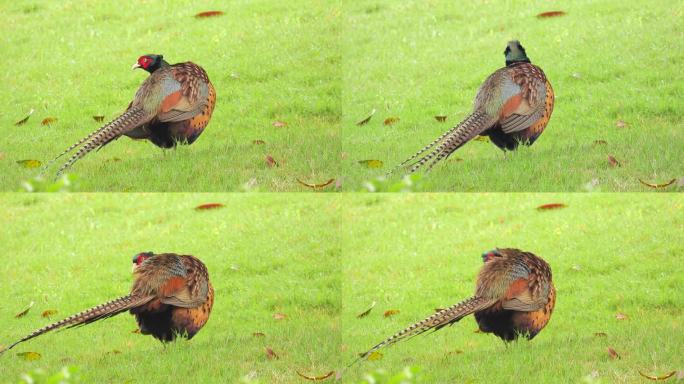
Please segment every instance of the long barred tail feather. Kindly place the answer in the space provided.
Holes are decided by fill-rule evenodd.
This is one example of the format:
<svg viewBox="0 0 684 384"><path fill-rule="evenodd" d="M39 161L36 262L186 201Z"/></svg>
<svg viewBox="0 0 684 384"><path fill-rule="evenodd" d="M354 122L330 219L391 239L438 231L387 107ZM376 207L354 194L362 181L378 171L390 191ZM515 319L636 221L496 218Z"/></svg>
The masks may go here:
<svg viewBox="0 0 684 384"><path fill-rule="evenodd" d="M69 160L58 169L56 176L60 176L64 171L70 167L77 161L92 151L101 147L125 133L146 122L147 114L140 108L130 108L123 114L96 131L90 134L65 150L52 161L53 162L62 156L81 146L69 159Z"/></svg>
<svg viewBox="0 0 684 384"><path fill-rule="evenodd" d="M399 169L433 147L441 141L446 137L451 134L457 129L459 128L460 124L453 127L444 133L432 142L424 147L413 155L389 171L388 171L386 176L390 176L393 173L398 169Z"/></svg>
<svg viewBox="0 0 684 384"><path fill-rule="evenodd" d="M102 319L114 316L150 301L152 297L142 298L137 298L126 295L118 298L68 317L62 320L48 325L33 332L10 345L0 352L0 355L16 346L18 344L39 336L51 331L66 327L67 328L83 325Z"/></svg>
<svg viewBox="0 0 684 384"><path fill-rule="evenodd" d="M436 331L447 325L453 324L466 316L495 304L496 300L486 299L481 297L475 296L435 313L423 320L413 324L397 333L371 348L350 364L348 367L350 367L360 360L366 358L371 354L379 349L416 336L431 330Z"/></svg>

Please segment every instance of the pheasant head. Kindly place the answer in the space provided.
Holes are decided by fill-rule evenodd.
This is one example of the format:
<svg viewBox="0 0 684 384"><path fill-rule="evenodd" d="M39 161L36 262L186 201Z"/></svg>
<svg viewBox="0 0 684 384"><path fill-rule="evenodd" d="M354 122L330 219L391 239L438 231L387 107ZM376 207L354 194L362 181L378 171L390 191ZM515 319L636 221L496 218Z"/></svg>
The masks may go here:
<svg viewBox="0 0 684 384"><path fill-rule="evenodd" d="M531 63L530 59L527 56L524 48L518 40L513 40L508 42L507 46L504 52L506 60L506 66L509 66L513 64L522 62Z"/></svg>
<svg viewBox="0 0 684 384"><path fill-rule="evenodd" d="M154 253L150 251L146 252L144 252L134 255L134 256L132 260L133 266L133 271L135 271L144 261L153 256L154 256Z"/></svg>
<svg viewBox="0 0 684 384"><path fill-rule="evenodd" d="M137 61L132 67L132 69L142 68L143 69L150 73L152 73L161 67L170 65L165 61L163 59L163 55L152 54L148 54L139 57Z"/></svg>

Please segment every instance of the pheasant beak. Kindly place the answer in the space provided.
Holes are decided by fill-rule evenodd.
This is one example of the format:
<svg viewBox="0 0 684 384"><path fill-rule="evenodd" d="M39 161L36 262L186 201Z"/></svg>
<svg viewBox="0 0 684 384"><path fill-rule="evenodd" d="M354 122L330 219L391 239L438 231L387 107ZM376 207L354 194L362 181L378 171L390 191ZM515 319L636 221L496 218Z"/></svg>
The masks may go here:
<svg viewBox="0 0 684 384"><path fill-rule="evenodd" d="M137 63L135 63L132 67L131 69L134 70L138 68L141 68L141 65Z"/></svg>

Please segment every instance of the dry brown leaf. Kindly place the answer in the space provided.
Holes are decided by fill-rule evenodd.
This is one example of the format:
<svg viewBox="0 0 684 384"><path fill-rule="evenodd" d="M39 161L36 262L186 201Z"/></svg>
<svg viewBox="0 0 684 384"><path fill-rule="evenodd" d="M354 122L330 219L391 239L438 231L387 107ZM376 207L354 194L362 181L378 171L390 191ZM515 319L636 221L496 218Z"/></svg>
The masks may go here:
<svg viewBox="0 0 684 384"><path fill-rule="evenodd" d="M567 207L567 205L563 203L547 203L549 204L544 204L537 207L536 209L539 210L547 210L558 209Z"/></svg>
<svg viewBox="0 0 684 384"><path fill-rule="evenodd" d="M97 122L103 122L105 117L104 115L95 115L91 117Z"/></svg>
<svg viewBox="0 0 684 384"><path fill-rule="evenodd" d="M269 360L279 359L278 355L269 347L265 347L265 351L266 355Z"/></svg>
<svg viewBox="0 0 684 384"><path fill-rule="evenodd" d="M622 313L617 313L615 316L617 320L627 320L628 318L628 316L626 314Z"/></svg>
<svg viewBox="0 0 684 384"><path fill-rule="evenodd" d="M393 116L385 119L383 123L385 126L394 124L400 120L400 118L395 116Z"/></svg>
<svg viewBox="0 0 684 384"><path fill-rule="evenodd" d="M287 126L287 123L283 121L275 121L271 124L275 127L283 127Z"/></svg>
<svg viewBox="0 0 684 384"><path fill-rule="evenodd" d="M453 350L455 351L450 351L446 354L451 355L457 354L456 355L465 353L461 350Z"/></svg>
<svg viewBox="0 0 684 384"><path fill-rule="evenodd" d="M359 164L363 165L368 168L380 168L383 166L383 162L380 160L362 160L358 162Z"/></svg>
<svg viewBox="0 0 684 384"><path fill-rule="evenodd" d="M271 155L266 155L265 160L266 165L271 168L276 167L278 167L278 163L275 160Z"/></svg>
<svg viewBox="0 0 684 384"><path fill-rule="evenodd" d="M264 145L265 143L265 141L260 139L257 139L252 141L252 144L257 145Z"/></svg>
<svg viewBox="0 0 684 384"><path fill-rule="evenodd" d="M25 168L31 169L40 167L43 164L38 160L30 159L27 159L23 160L19 160L15 162Z"/></svg>
<svg viewBox="0 0 684 384"><path fill-rule="evenodd" d="M618 120L616 123L616 127L619 128L625 128L629 126L626 122L622 120Z"/></svg>
<svg viewBox="0 0 684 384"><path fill-rule="evenodd" d="M304 186L314 189L314 190L318 189L323 188L331 184L336 180L334 179L330 179L327 181L323 183L315 184L317 183L308 183L304 182L299 179L295 179Z"/></svg>
<svg viewBox="0 0 684 384"><path fill-rule="evenodd" d="M46 117L41 121L41 125L46 126L44 125L49 125L57 122L58 120L57 118L53 117Z"/></svg>
<svg viewBox="0 0 684 384"><path fill-rule="evenodd" d="M613 348L609 347L608 346L607 351L608 353L610 358L613 360L620 359L620 357L619 355Z"/></svg>
<svg viewBox="0 0 684 384"><path fill-rule="evenodd" d="M444 122L446 121L448 116L446 115L437 115L433 117L439 122Z"/></svg>
<svg viewBox="0 0 684 384"><path fill-rule="evenodd" d="M356 316L358 318L362 318L368 315L375 306L376 305L376 301L373 301L373 302L368 309L361 313Z"/></svg>
<svg viewBox="0 0 684 384"><path fill-rule="evenodd" d="M33 361L38 360L42 357L41 356L39 353L35 352L20 352L22 353L17 353L17 355L27 361Z"/></svg>
<svg viewBox="0 0 684 384"><path fill-rule="evenodd" d="M50 309L43 311L41 315L43 318L47 318L53 316L51 315L55 315L58 311L54 309Z"/></svg>
<svg viewBox="0 0 684 384"><path fill-rule="evenodd" d="M340 155L341 160L345 160L349 157L349 153L346 152L342 152Z"/></svg>
<svg viewBox="0 0 684 384"><path fill-rule="evenodd" d="M261 332L255 332L251 334L253 335L251 336L256 337L265 337L265 334Z"/></svg>
<svg viewBox="0 0 684 384"><path fill-rule="evenodd" d="M668 373L658 376L648 375L639 370L639 374L643 377L650 380L656 381L660 381L665 380L673 376L676 372L677 371L672 371ZM681 372L680 373L677 378L679 380L681 375L682 376L684 377Z"/></svg>
<svg viewBox="0 0 684 384"><path fill-rule="evenodd" d="M301 377L307 380L314 381L322 381L332 376L335 372L336 371L331 371L323 375L317 376L311 376L303 374L298 371L295 372Z"/></svg>
<svg viewBox="0 0 684 384"><path fill-rule="evenodd" d="M607 158L608 162L611 167L620 167L621 165L619 161L613 156L612 155L608 155Z"/></svg>
<svg viewBox="0 0 684 384"><path fill-rule="evenodd" d="M195 207L196 210L204 210L215 209L224 207L224 204L220 203L204 203L206 204L202 204Z"/></svg>
<svg viewBox="0 0 684 384"><path fill-rule="evenodd" d="M663 183L657 184L659 183L650 183L640 179L639 180L642 184L651 188L655 188L655 189L668 187L669 186L673 184L676 180L674 178L669 181Z"/></svg>
<svg viewBox="0 0 684 384"><path fill-rule="evenodd" d="M274 313L273 316L274 319L278 320L282 320L286 318L288 316L282 313Z"/></svg>
<svg viewBox="0 0 684 384"><path fill-rule="evenodd" d="M607 145L607 141L603 140L596 140L592 143L595 145Z"/></svg>
<svg viewBox="0 0 684 384"><path fill-rule="evenodd" d="M537 14L538 19L539 18L545 18L556 17L566 15L566 12L562 11L546 11L548 12L544 12Z"/></svg>
<svg viewBox="0 0 684 384"><path fill-rule="evenodd" d="M595 337L607 337L607 334L603 332L597 332L593 334Z"/></svg>
<svg viewBox="0 0 684 384"><path fill-rule="evenodd" d="M400 313L400 310L396 309L389 309L391 310L386 310L383 315L385 318L390 317L399 313Z"/></svg>
<svg viewBox="0 0 684 384"><path fill-rule="evenodd" d="M196 18L204 18L218 16L222 15L225 13L222 11L204 11L206 12L201 12L195 15Z"/></svg>
<svg viewBox="0 0 684 384"><path fill-rule="evenodd" d="M20 312L15 315L15 318L20 318L26 315L33 306L35 304L34 301L31 301L29 305L24 309Z"/></svg>
<svg viewBox="0 0 684 384"><path fill-rule="evenodd" d="M361 120L356 123L357 126L361 126L367 124L371 119L376 112L376 109L374 108L369 115L365 118Z"/></svg>
<svg viewBox="0 0 684 384"><path fill-rule="evenodd" d="M16 126L20 126L26 123L31 115L34 113L34 109L31 109L30 111L25 117L18 121L13 124Z"/></svg>

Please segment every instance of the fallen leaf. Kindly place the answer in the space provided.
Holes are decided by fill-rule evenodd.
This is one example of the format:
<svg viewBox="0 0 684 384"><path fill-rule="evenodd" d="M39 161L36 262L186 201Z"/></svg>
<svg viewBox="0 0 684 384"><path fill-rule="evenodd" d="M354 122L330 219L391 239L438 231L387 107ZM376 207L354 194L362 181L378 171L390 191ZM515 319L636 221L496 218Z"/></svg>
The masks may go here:
<svg viewBox="0 0 684 384"><path fill-rule="evenodd" d="M34 109L31 109L30 111L25 117L18 121L13 124L16 126L20 126L26 123L31 115L34 113Z"/></svg>
<svg viewBox="0 0 684 384"><path fill-rule="evenodd" d="M34 301L31 301L29 305L24 309L20 312L15 315L15 318L20 318L26 315L33 306L35 304Z"/></svg>
<svg viewBox="0 0 684 384"><path fill-rule="evenodd" d="M544 12L537 14L538 19L539 18L545 18L556 17L566 15L566 12L562 11L546 11L548 12Z"/></svg>
<svg viewBox="0 0 684 384"><path fill-rule="evenodd" d="M274 313L273 316L274 319L278 320L282 320L286 318L288 316L282 313Z"/></svg>
<svg viewBox="0 0 684 384"><path fill-rule="evenodd" d="M340 190L343 184L343 177L339 178L338 178L335 183L335 188L336 190Z"/></svg>
<svg viewBox="0 0 684 384"><path fill-rule="evenodd" d="M474 139L471 139L475 141L486 142L490 142L490 140L488 136L481 136L477 135Z"/></svg>
<svg viewBox="0 0 684 384"><path fill-rule="evenodd" d="M104 115L95 115L91 117L97 122L103 122L105 117Z"/></svg>
<svg viewBox="0 0 684 384"><path fill-rule="evenodd" d="M53 316L51 315L55 315L58 311L54 309L50 309L43 311L41 315L43 318L47 318Z"/></svg>
<svg viewBox="0 0 684 384"><path fill-rule="evenodd" d="M607 141L603 140L596 140L592 143L595 145L607 145Z"/></svg>
<svg viewBox="0 0 684 384"><path fill-rule="evenodd" d="M283 127L287 126L287 123L282 121L276 121L271 124L275 127Z"/></svg>
<svg viewBox="0 0 684 384"><path fill-rule="evenodd" d="M608 155L607 158L608 162L611 167L620 167L621 165L619 161L613 156L612 155Z"/></svg>
<svg viewBox="0 0 684 384"><path fill-rule="evenodd" d="M368 315L375 306L376 305L376 301L373 301L373 302L369 308L363 312L357 315L356 317L358 318L362 318Z"/></svg>
<svg viewBox="0 0 684 384"><path fill-rule="evenodd" d="M433 117L439 122L444 122L446 121L448 116L446 115L437 115Z"/></svg>
<svg viewBox="0 0 684 384"><path fill-rule="evenodd" d="M593 334L595 337L607 337L607 334L603 332L597 332Z"/></svg>
<svg viewBox="0 0 684 384"><path fill-rule="evenodd" d="M627 320L628 318L629 317L625 314L621 313L617 313L615 316L617 320Z"/></svg>
<svg viewBox="0 0 684 384"><path fill-rule="evenodd" d="M256 337L265 337L265 334L261 332L255 332L251 334L253 335L251 336Z"/></svg>
<svg viewBox="0 0 684 384"><path fill-rule="evenodd" d="M215 209L224 207L224 204L220 203L206 203L204 204L198 205L198 206L194 208L197 210L204 210Z"/></svg>
<svg viewBox="0 0 684 384"><path fill-rule="evenodd" d="M383 354L378 351L374 351L367 356L367 360L370 361L376 361L380 360L384 357Z"/></svg>
<svg viewBox="0 0 684 384"><path fill-rule="evenodd" d="M395 123L399 121L400 119L399 117L393 116L394 117L389 117L385 119L383 123L385 126L394 124Z"/></svg>
<svg viewBox="0 0 684 384"><path fill-rule="evenodd" d="M114 158L108 159L105 161L114 162L119 162L123 159L116 157L112 157Z"/></svg>
<svg viewBox="0 0 684 384"><path fill-rule="evenodd" d="M677 371L672 371L668 373L658 376L647 375L640 370L638 371L641 376L650 380L656 381L665 380L673 376L676 372ZM684 377L684 374L682 374L683 370L677 377L678 381L681 377L680 376Z"/></svg>
<svg viewBox="0 0 684 384"><path fill-rule="evenodd" d="M544 204L537 207L536 209L539 210L547 210L558 209L567 207L567 205L563 203L547 203L549 204Z"/></svg>
<svg viewBox="0 0 684 384"><path fill-rule="evenodd" d="M619 355L613 348L609 347L608 346L607 351L608 353L610 358L613 360L618 359L620 359L620 357Z"/></svg>
<svg viewBox="0 0 684 384"><path fill-rule="evenodd" d="M22 357L24 360L29 361L33 361L38 360L42 357L41 356L39 353L35 352L20 352L22 353L17 353L17 356Z"/></svg>
<svg viewBox="0 0 684 384"><path fill-rule="evenodd" d="M204 11L206 12L201 12L195 15L196 18L202 18L218 16L222 15L225 13L222 11Z"/></svg>
<svg viewBox="0 0 684 384"><path fill-rule="evenodd" d="M278 164L271 155L266 155L265 160L266 165L271 168L276 167L278 167Z"/></svg>
<svg viewBox="0 0 684 384"><path fill-rule="evenodd" d="M304 182L299 179L295 179L304 186L314 189L318 189L323 188L331 184L336 180L334 179L330 179L326 182L317 184L313 183L308 183Z"/></svg>
<svg viewBox="0 0 684 384"><path fill-rule="evenodd" d="M669 181L662 183L659 184L655 183L649 183L641 179L638 180L642 183L642 184L651 188L664 188L669 186L673 184L676 180L674 178Z"/></svg>
<svg viewBox="0 0 684 384"><path fill-rule="evenodd" d="M0 152L0 160L4 159L5 157L5 153Z"/></svg>
<svg viewBox="0 0 684 384"><path fill-rule="evenodd" d="M380 168L383 166L383 162L380 160L362 160L358 162L358 163L367 167L368 168Z"/></svg>
<svg viewBox="0 0 684 384"><path fill-rule="evenodd" d="M385 318L390 317L399 313L400 313L400 310L394 309L389 309L391 310L386 310L383 315Z"/></svg>
<svg viewBox="0 0 684 384"><path fill-rule="evenodd" d="M317 376L311 376L305 375L301 373L298 371L295 372L301 377L307 380L314 381L321 381L326 379L332 376L335 372L336 371L331 371L323 375Z"/></svg>
<svg viewBox="0 0 684 384"><path fill-rule="evenodd" d="M372 116L376 113L376 109L374 108L368 116L360 121L359 120L356 124L357 126L361 126L366 124L371 120Z"/></svg>
<svg viewBox="0 0 684 384"><path fill-rule="evenodd" d="M53 117L46 117L41 121L41 125L46 126L44 125L49 125L57 122L58 120L57 118Z"/></svg>
<svg viewBox="0 0 684 384"><path fill-rule="evenodd" d="M682 370L677 373L677 381L682 380L684 380L684 370Z"/></svg>
<svg viewBox="0 0 684 384"><path fill-rule="evenodd" d="M346 160L349 156L350 155L346 152L342 152L340 155L340 157L342 160Z"/></svg>
<svg viewBox="0 0 684 384"><path fill-rule="evenodd" d="M628 127L628 125L625 121L621 120L618 120L616 123L616 127L619 128L624 128Z"/></svg>
<svg viewBox="0 0 684 384"><path fill-rule="evenodd" d="M265 144L265 141L260 139L256 139L258 140L253 140L252 143L256 145L261 145Z"/></svg>
<svg viewBox="0 0 684 384"><path fill-rule="evenodd" d="M119 350L115 350L117 349L110 351L106 352L106 354L119 354L123 353Z"/></svg>
<svg viewBox="0 0 684 384"><path fill-rule="evenodd" d="M29 168L29 169L33 168L37 168L41 166L43 164L38 160L30 159L28 159L24 160L20 160L15 162L25 168Z"/></svg>
<svg viewBox="0 0 684 384"><path fill-rule="evenodd" d="M278 359L279 359L278 355L269 347L265 347L265 349L266 355L269 360Z"/></svg>
<svg viewBox="0 0 684 384"><path fill-rule="evenodd" d="M446 354L451 355L457 354L456 355L465 353L461 350L453 350L455 351L450 351Z"/></svg>
<svg viewBox="0 0 684 384"><path fill-rule="evenodd" d="M138 328L132 331L131 332L131 333L136 334L141 334L141 330Z"/></svg>

